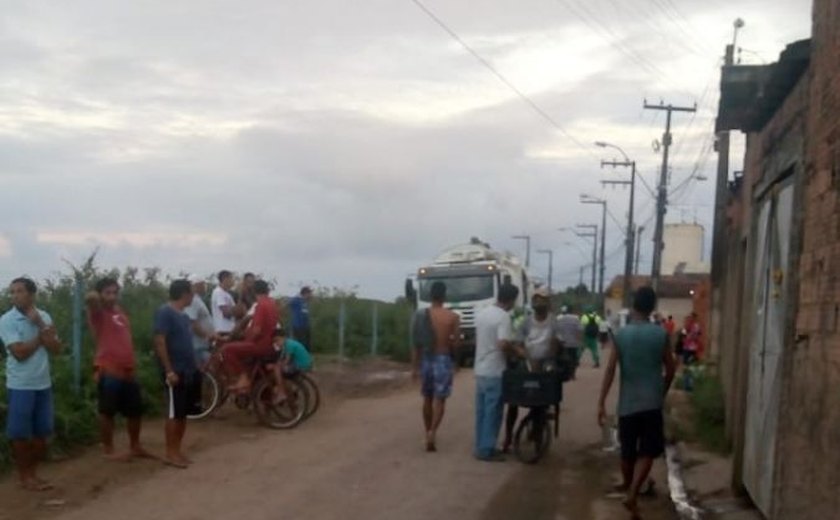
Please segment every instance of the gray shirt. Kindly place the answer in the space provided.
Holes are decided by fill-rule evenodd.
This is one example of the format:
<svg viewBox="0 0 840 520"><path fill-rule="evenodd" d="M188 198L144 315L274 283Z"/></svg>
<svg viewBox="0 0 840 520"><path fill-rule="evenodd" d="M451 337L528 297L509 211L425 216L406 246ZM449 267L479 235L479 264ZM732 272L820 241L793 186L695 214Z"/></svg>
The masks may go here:
<svg viewBox="0 0 840 520"><path fill-rule="evenodd" d="M583 326L578 316L573 314L563 314L557 317L557 327L559 330L559 336L565 348L580 348L582 340L582 336Z"/></svg>
<svg viewBox="0 0 840 520"><path fill-rule="evenodd" d="M212 335L214 332L213 319L211 314L205 303L198 294L195 294L190 305L184 309L184 313L189 317L192 324L198 324L198 327L207 335ZM208 350L209 346L208 342L191 330L192 334L193 347L197 351Z"/></svg>

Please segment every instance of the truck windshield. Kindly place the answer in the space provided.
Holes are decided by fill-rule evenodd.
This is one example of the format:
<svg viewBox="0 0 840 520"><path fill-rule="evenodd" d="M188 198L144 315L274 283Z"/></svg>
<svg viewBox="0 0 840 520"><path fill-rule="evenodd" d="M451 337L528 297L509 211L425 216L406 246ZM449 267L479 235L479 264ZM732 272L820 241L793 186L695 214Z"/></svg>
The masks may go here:
<svg viewBox="0 0 840 520"><path fill-rule="evenodd" d="M486 300L494 297L494 277L491 275L481 275L477 276L441 276L424 278L419 281L420 290L419 295L420 300L426 302L431 302L430 294L432 283L439 281L444 282L447 287L447 302L460 302Z"/></svg>

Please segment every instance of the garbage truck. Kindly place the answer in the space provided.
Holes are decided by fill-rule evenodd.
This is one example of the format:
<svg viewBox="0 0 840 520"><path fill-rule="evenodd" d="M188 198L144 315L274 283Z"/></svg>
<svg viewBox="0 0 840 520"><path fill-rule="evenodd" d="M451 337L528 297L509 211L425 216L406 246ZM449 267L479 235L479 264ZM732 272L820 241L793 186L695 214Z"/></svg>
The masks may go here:
<svg viewBox="0 0 840 520"><path fill-rule="evenodd" d="M408 278L405 283L405 297L418 311L431 306L431 285L439 280L447 285L446 307L459 314L461 323L461 342L456 361L463 366L469 366L473 363L475 354L475 316L483 309L495 303L499 289L504 284L512 284L520 290L515 309L521 312L527 306L535 285L522 262L511 253L496 251L488 244L475 237L467 243L454 246L443 251L429 264L418 269L415 276Z"/></svg>

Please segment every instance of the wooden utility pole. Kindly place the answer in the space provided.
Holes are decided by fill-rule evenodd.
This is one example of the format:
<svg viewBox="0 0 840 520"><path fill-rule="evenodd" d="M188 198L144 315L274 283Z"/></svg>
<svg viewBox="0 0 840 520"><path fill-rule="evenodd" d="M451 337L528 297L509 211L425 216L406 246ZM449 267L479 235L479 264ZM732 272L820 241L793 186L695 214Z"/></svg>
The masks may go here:
<svg viewBox="0 0 840 520"><path fill-rule="evenodd" d="M623 304L625 308L630 308L632 301L632 291L631 278L633 270L634 242L634 209L635 193L636 165L635 161L602 161L600 166L622 167L631 167L631 181L602 181L603 185L630 185L630 197L626 235L626 248L623 291Z"/></svg>
<svg viewBox="0 0 840 520"><path fill-rule="evenodd" d="M669 104L665 105L663 101L658 105L652 105L644 101L644 109L666 111L666 127L663 136L663 159L657 198L657 205L656 222L654 234L654 240L653 262L651 276L652 288L657 289L661 273L662 255L664 247L663 240L664 236L664 220L667 209L668 165L670 147L672 143L671 126L673 112L694 113L697 109L696 104L692 107L680 107Z"/></svg>

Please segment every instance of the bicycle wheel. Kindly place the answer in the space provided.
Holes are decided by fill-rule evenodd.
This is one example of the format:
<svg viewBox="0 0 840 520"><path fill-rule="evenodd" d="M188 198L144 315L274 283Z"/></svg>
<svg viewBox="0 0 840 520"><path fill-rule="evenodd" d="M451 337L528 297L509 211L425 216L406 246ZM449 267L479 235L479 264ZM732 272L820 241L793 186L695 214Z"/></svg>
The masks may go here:
<svg viewBox="0 0 840 520"><path fill-rule="evenodd" d="M200 409L198 413L187 415L187 418L195 420L202 419L213 413L220 405L220 385L214 376L209 372L202 372L201 398Z"/></svg>
<svg viewBox="0 0 840 520"><path fill-rule="evenodd" d="M315 381L307 374L304 373L300 375L300 381L305 386L307 393L307 407L304 419L305 418L309 418L317 412L320 406L321 402L320 390Z"/></svg>
<svg viewBox="0 0 840 520"><path fill-rule="evenodd" d="M514 452L517 458L522 462L528 464L533 464L539 461L542 456L547 452L551 442L551 434L544 414L540 417L532 411L520 422L517 428L514 439Z"/></svg>
<svg viewBox="0 0 840 520"><path fill-rule="evenodd" d="M254 390L254 408L261 423L273 429L287 429L294 428L304 419L307 408L307 391L303 384L295 380L287 380L287 399L279 405L274 405L274 385L270 380L264 379L258 382Z"/></svg>

